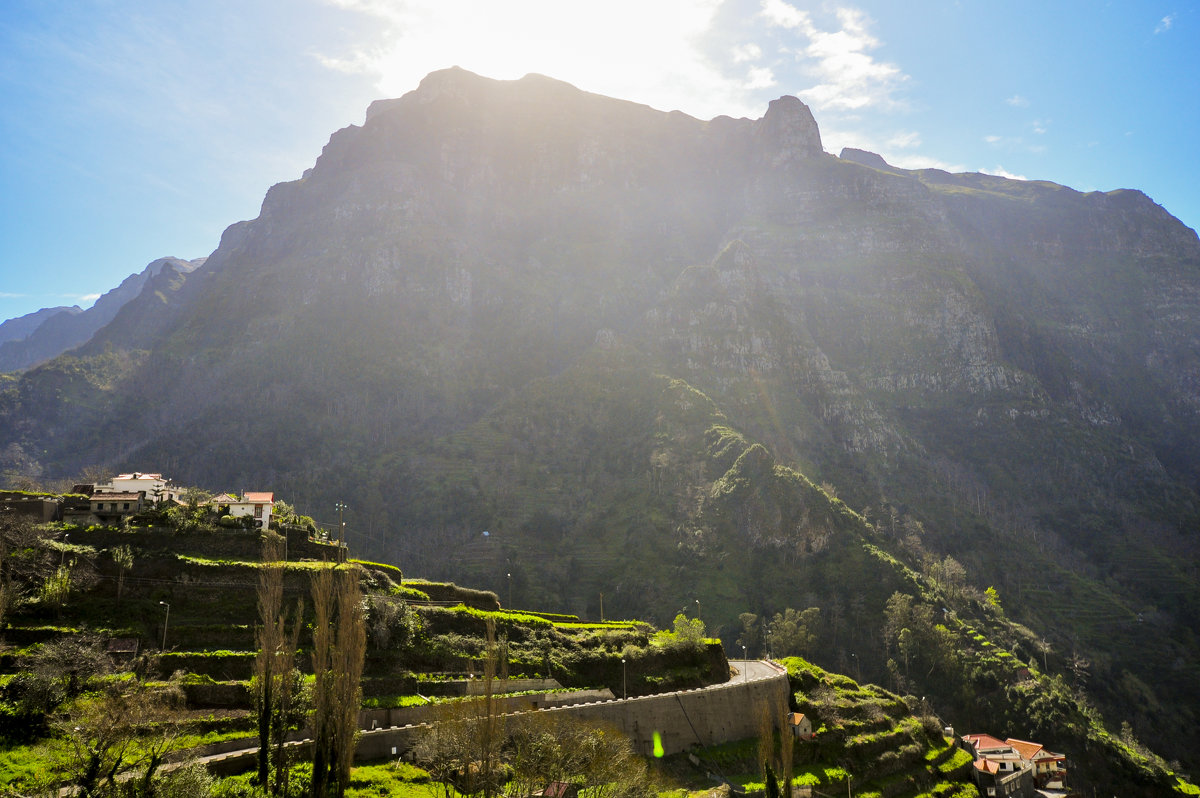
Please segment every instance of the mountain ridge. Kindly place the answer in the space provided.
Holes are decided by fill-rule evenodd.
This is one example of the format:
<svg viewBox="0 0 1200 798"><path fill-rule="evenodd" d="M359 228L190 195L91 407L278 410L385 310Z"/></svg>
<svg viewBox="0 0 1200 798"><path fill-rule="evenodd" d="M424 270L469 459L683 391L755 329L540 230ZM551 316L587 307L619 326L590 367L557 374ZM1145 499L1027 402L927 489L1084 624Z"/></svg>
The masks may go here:
<svg viewBox="0 0 1200 798"><path fill-rule="evenodd" d="M873 678L892 679L879 622L884 597L852 589L859 559L834 569L847 585L821 575L828 527L790 471L864 517L888 551L921 576L953 558L976 590L995 585L1015 618L1046 635L1055 652L1081 651L1096 671L1089 694L1168 754L1189 762L1200 593L1194 581L1200 438L1200 247L1195 234L1138 192L1092 193L986 175L883 169L822 153L815 120L798 99L776 100L761 120L698 119L587 94L546 78L496 82L449 69L334 135L310 171L267 192L259 218L230 226L207 264L162 301L129 306L121 324L75 355L30 370L0 393L5 469L14 469L13 447L43 470L156 467L185 482L269 484L323 507L353 495L349 520L367 551L490 587L505 572L548 607L586 608L603 585L626 585L609 599L650 616L703 596L714 628L734 629L738 614L815 606L858 618L853 651ZM848 654L831 617L821 631L830 657ZM1145 687L1163 710L1152 718L1137 702ZM139 319L162 337L138 340ZM805 575L794 587L781 563ZM539 576L513 563L541 562Z"/></svg>

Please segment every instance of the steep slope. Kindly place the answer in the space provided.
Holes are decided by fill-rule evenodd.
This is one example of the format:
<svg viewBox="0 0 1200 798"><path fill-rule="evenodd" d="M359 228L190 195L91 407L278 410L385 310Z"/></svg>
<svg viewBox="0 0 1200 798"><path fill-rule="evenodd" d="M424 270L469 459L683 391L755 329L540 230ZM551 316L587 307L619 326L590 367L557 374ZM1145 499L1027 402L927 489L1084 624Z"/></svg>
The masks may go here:
<svg viewBox="0 0 1200 798"><path fill-rule="evenodd" d="M22 370L43 362L85 343L113 319L127 303L139 296L147 282L168 268L183 275L203 264L204 258L190 261L169 257L155 260L140 272L129 276L117 287L105 293L88 310L66 309L48 316L35 328L19 338L4 341L0 346L0 373Z"/></svg>
<svg viewBox="0 0 1200 798"><path fill-rule="evenodd" d="M709 626L733 631L739 613L822 607L822 665L858 656L874 678L889 679L883 620L887 597L944 571L962 572L964 609L994 584L1008 613L1044 637L1064 673L1070 653L1091 662L1091 696L1170 756L1195 764L1199 590L1195 582L1200 245L1195 234L1137 191L1084 194L1050 184L892 168L863 154L842 160L823 153L813 116L793 97L775 101L761 120L700 120L584 93L538 75L503 83L448 69L404 97L372 105L364 125L339 131L303 178L271 189L256 220L230 226L215 254L166 301L134 305L79 354L30 371L0 392L0 452L63 477L88 465L166 469L178 480L203 484L268 484L314 509L348 501L350 530L364 547L422 571L500 588L510 572L518 597L584 613L626 611L663 621L698 599ZM886 552L909 570L877 570L875 552Z"/></svg>
<svg viewBox="0 0 1200 798"><path fill-rule="evenodd" d="M32 333L44 322L51 317L61 312L72 314L82 313L82 309L77 306L59 306L51 308L44 308L22 316L9 319L0 324L0 344L24 339Z"/></svg>

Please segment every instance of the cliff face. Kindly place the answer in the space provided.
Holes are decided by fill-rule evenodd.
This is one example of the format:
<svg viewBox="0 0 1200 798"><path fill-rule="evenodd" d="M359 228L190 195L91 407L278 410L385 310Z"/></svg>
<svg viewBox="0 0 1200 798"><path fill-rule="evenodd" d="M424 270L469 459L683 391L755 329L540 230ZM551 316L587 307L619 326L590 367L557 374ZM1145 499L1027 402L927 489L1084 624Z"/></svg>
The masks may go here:
<svg viewBox="0 0 1200 798"><path fill-rule="evenodd" d="M697 119L585 93L539 75L504 83L449 69L429 76L414 93L373 104L363 125L336 132L312 170L269 191L258 219L231 226L205 267L130 306L75 357L33 368L0 394L5 467L64 475L87 464L162 469L184 483L267 485L316 509L348 496L364 555L391 556L418 572L478 581L514 571L531 600L586 612L607 588L610 610L653 616L706 591L712 627L733 623L738 613L812 604L880 606L897 584L861 586L829 576L828 562L856 574L840 517L798 469L877 521L916 568L952 555L978 587L998 586L1010 610L1058 648L1090 653L1098 696L1183 758L1195 733L1184 714L1137 715L1142 687L1167 705L1196 706L1197 688L1196 481L1200 473L1200 249L1196 235L1139 192L1093 193L981 175L899 171L867 153L824 154L813 115L794 97L774 101L762 119ZM480 548L481 528L498 544Z"/></svg>

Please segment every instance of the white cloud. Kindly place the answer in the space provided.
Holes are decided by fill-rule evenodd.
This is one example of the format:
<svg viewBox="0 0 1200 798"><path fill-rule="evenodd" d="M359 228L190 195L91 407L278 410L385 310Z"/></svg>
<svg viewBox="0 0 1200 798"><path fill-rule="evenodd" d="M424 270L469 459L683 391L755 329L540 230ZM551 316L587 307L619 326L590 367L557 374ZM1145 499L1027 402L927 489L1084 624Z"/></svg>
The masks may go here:
<svg viewBox="0 0 1200 798"><path fill-rule="evenodd" d="M919 141L914 144L910 144L915 133L896 133L884 142L857 129L842 129L836 126L831 126L827 129L822 129L822 137L826 150L835 154L848 147L879 154L890 165L904 169L939 169L950 172L963 172L966 168L962 165L907 151L906 147L919 145Z"/></svg>
<svg viewBox="0 0 1200 798"><path fill-rule="evenodd" d="M813 86L797 93L801 98L818 109L850 111L871 107L888 109L900 106L893 94L898 85L909 78L896 65L875 60L869 53L881 44L868 30L869 18L857 9L842 7L836 10L837 30L825 30L815 25L810 14L780 0L763 0L761 16L771 25L795 31L806 39L806 43L799 47L797 53L801 67L818 82Z"/></svg>
<svg viewBox="0 0 1200 798"><path fill-rule="evenodd" d="M997 144L1002 141L1002 137L992 134L994 135L988 135L984 137L984 141L989 144Z"/></svg>
<svg viewBox="0 0 1200 798"><path fill-rule="evenodd" d="M1031 128L1035 134L1042 135L1047 132L1048 125L1048 121L1038 120L1033 120Z"/></svg>
<svg viewBox="0 0 1200 798"><path fill-rule="evenodd" d="M984 174L1016 180L1025 181L1029 179L1025 176L1013 173L1006 170L1000 165L990 168L981 168L979 171Z"/></svg>
<svg viewBox="0 0 1200 798"><path fill-rule="evenodd" d="M1028 99L1018 94L1015 94L1004 101L1009 105L1015 107L1027 107L1029 103Z"/></svg>
<svg viewBox="0 0 1200 798"><path fill-rule="evenodd" d="M732 55L734 63L744 63L759 60L762 56L762 49L757 44L751 43L738 46L733 48Z"/></svg>
<svg viewBox="0 0 1200 798"><path fill-rule="evenodd" d="M1176 14L1169 14L1161 19L1157 26L1155 28L1154 33L1157 34L1164 33L1172 28Z"/></svg>
<svg viewBox="0 0 1200 798"><path fill-rule="evenodd" d="M886 142L886 146L891 149L909 149L921 146L921 138L919 133L914 131L907 131L905 132L897 132Z"/></svg>
<svg viewBox="0 0 1200 798"><path fill-rule="evenodd" d="M633 0L563 2L559 0L507 0L503 3L456 0L326 0L348 11L373 17L379 28L374 40L348 53L323 53L316 57L329 69L371 75L383 96L398 96L414 88L427 73L454 65L495 79L515 79L535 71L573 84L582 89L645 103L664 110L678 109L703 118L720 114L760 116L765 107L746 92L772 85L775 77L764 66L749 70L728 65L750 63L761 57L761 50L752 42L735 50L727 45L718 58L705 48L714 33L721 0L661 0L651 3Z"/></svg>
<svg viewBox="0 0 1200 798"><path fill-rule="evenodd" d="M763 67L750 68L745 84L746 89L758 89L767 88L776 85L776 79L771 69Z"/></svg>
<svg viewBox="0 0 1200 798"><path fill-rule="evenodd" d="M0 299L4 299L25 298L27 294L4 292L0 292Z"/></svg>
<svg viewBox="0 0 1200 798"><path fill-rule="evenodd" d="M928 156L912 154L904 154L891 157L885 156L885 160L890 164L899 168L914 170L923 169L938 169L948 172L962 172L967 170L964 166Z"/></svg>
<svg viewBox="0 0 1200 798"><path fill-rule="evenodd" d="M772 25L792 29L812 29L811 18L808 12L800 10L782 0L762 0L762 15Z"/></svg>

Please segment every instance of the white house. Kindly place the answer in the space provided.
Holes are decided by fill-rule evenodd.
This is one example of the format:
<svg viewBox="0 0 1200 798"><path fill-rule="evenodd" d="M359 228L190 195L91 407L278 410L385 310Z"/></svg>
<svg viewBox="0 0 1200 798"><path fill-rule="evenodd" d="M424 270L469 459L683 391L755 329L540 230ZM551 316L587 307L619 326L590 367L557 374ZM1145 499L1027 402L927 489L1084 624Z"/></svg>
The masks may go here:
<svg viewBox="0 0 1200 798"><path fill-rule="evenodd" d="M230 515L234 517L252 516L256 521L256 525L261 529L268 528L273 507L273 492L246 492L239 501L232 501L228 503Z"/></svg>
<svg viewBox="0 0 1200 798"><path fill-rule="evenodd" d="M147 502L160 502L171 501L177 498L178 489L159 473L150 473L134 472L126 474L120 474L115 477L107 484L97 484L94 489L94 493L143 493Z"/></svg>

